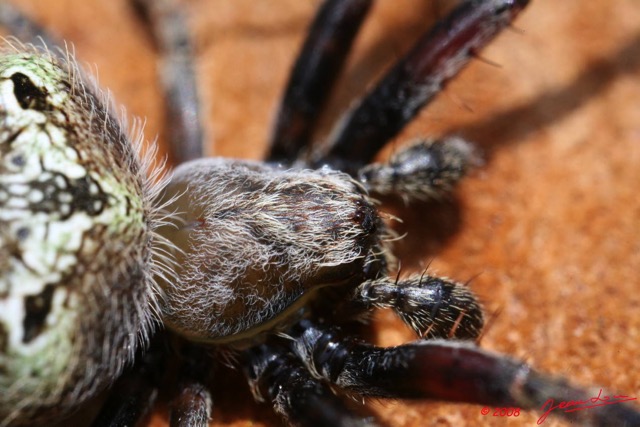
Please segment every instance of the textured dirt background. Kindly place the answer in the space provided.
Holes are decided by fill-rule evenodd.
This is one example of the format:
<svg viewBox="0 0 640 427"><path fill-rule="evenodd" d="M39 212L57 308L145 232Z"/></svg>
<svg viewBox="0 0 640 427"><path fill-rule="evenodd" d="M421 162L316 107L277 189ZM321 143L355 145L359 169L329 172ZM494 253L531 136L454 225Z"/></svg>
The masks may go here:
<svg viewBox="0 0 640 427"><path fill-rule="evenodd" d="M480 345L525 360L541 370L571 378L578 384L601 386L629 396L639 396L640 291L640 198L636 192L640 177L640 5L638 1L535 0L516 23L518 30L506 32L481 55L499 67L476 60L395 142L399 144L411 137L455 132L475 142L483 151L487 163L463 182L452 201L392 210L406 221L397 230L409 233L397 249L405 272L420 271L429 263L429 270L464 281L473 278L472 287L481 297L492 320ZM212 154L259 159L263 155L275 105L308 22L318 2L289 0L184 0L197 43L198 64ZM102 87L108 87L131 114L147 117L147 138L160 133L162 105L154 69L154 51L124 0L24 0L13 2L75 45L79 60L97 66ZM398 57L427 25L448 7L447 1L381 1L372 12L334 99L326 123L377 77L388 61ZM534 425L538 416L524 413L516 419L482 417L480 407L434 403L377 402L372 407L387 423L399 426L458 425ZM215 393L214 425L254 426L278 424L266 407L253 404L238 375L225 374ZM376 327L379 342L392 345L412 337L390 314L380 313ZM153 425L164 425L167 416L161 408L152 418Z"/></svg>

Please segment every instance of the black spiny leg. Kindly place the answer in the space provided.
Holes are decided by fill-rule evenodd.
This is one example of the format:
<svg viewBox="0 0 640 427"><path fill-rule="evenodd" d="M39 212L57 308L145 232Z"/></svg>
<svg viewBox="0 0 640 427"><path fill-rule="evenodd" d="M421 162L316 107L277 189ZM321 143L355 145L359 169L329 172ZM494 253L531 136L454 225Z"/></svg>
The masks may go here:
<svg viewBox="0 0 640 427"><path fill-rule="evenodd" d="M529 0L467 0L455 9L451 14L423 36L409 53L394 66L370 93L365 96L340 124L328 146L327 152L312 160L312 165L317 166L328 164L355 175L360 167L371 162L380 149L404 127L443 87L446 82L457 74L470 60L476 51L482 48L504 29L527 4Z"/></svg>
<svg viewBox="0 0 640 427"><path fill-rule="evenodd" d="M372 194L401 197L406 203L411 201L437 199L451 191L457 182L464 176L471 165L476 162L472 146L461 139L456 137L448 137L440 140L422 140L402 148L385 163L372 163L360 169L357 176L367 190Z"/></svg>
<svg viewBox="0 0 640 427"><path fill-rule="evenodd" d="M175 427L186 427L207 426L211 418L212 401L210 393L205 386L197 382L182 384L179 394L172 402L170 420L170 426Z"/></svg>
<svg viewBox="0 0 640 427"><path fill-rule="evenodd" d="M179 375L179 381L177 390L170 403L170 427L206 427L211 419L212 407L212 400L211 395L206 385L211 382L208 377L210 376L212 360L206 349L185 342L181 352L183 356L183 363Z"/></svg>
<svg viewBox="0 0 640 427"><path fill-rule="evenodd" d="M110 391L109 397L92 423L92 427L132 426L149 414L156 400L158 392L158 385L162 380L166 360L165 359L166 341L163 333L158 333L152 340L150 348L138 351L135 364L120 377Z"/></svg>
<svg viewBox="0 0 640 427"><path fill-rule="evenodd" d="M356 34L371 5L371 0L327 0L320 8L311 26L306 40L293 68L278 114L271 144L271 149L266 161L289 162L298 157L309 142L314 125L346 58Z"/></svg>
<svg viewBox="0 0 640 427"><path fill-rule="evenodd" d="M402 320L414 330L419 336L427 338L442 338L475 339L480 335L483 325L483 317L482 310L473 293L466 286L448 279L433 276L423 275L395 281L385 278L366 281L356 289L354 300L355 304L363 304L367 310L371 307L390 308L394 310Z"/></svg>
<svg viewBox="0 0 640 427"><path fill-rule="evenodd" d="M204 153L203 130L201 122L201 115L193 59L193 48L187 29L186 20L182 11L175 0L131 0L133 4L147 22L161 57L160 74L165 95L167 124L165 128L170 145L172 163L176 165L187 161L203 157Z"/></svg>
<svg viewBox="0 0 640 427"><path fill-rule="evenodd" d="M526 410L545 411L550 399L557 403L582 400L588 401L595 395L570 385L565 380L553 378L536 372L527 364L481 350L473 344L462 341L421 341L390 348L383 348L358 342L353 339L340 337L333 331L319 327L306 320L292 330L295 352L311 371L320 377L350 392L366 396L413 399L435 399L505 407L509 406ZM640 425L640 414L627 404L621 403L577 412L550 411L552 415L565 417L570 420L590 425L605 426L616 425L635 426Z"/></svg>
<svg viewBox="0 0 640 427"><path fill-rule="evenodd" d="M312 377L307 369L289 352L288 348L277 345L265 344L248 349L244 352L245 360L245 374L255 397L257 401L271 401L276 412L280 415L291 425L295 426L316 427L333 426L340 427L375 426L373 419L368 417L360 417L352 412L342 400L334 394L324 382Z"/></svg>

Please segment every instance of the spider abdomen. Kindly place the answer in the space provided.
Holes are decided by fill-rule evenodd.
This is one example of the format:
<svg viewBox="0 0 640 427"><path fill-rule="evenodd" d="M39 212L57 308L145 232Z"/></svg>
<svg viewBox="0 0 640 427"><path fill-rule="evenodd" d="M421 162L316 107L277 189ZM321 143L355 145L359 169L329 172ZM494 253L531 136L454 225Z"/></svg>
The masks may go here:
<svg viewBox="0 0 640 427"><path fill-rule="evenodd" d="M46 52L12 47L0 57L0 390L0 419L12 423L13 419L28 423L63 414L106 387L118 376L124 364L132 359L139 337L148 331L153 299L151 281L151 241L153 236L148 204L151 197L132 144L101 98L81 81L81 73L71 58L61 59Z"/></svg>
<svg viewBox="0 0 640 427"><path fill-rule="evenodd" d="M167 188L167 198L176 197L169 208L176 212L175 224L163 228L161 232L185 252L177 256L178 278L175 283L165 283L164 290L166 296L163 311L165 323L194 340L216 342L239 339L271 327L297 308L318 288L362 280L367 264L380 255L382 224L375 209L368 198L346 174L328 170L284 170L276 166L224 159L207 159L188 163L179 167Z"/></svg>

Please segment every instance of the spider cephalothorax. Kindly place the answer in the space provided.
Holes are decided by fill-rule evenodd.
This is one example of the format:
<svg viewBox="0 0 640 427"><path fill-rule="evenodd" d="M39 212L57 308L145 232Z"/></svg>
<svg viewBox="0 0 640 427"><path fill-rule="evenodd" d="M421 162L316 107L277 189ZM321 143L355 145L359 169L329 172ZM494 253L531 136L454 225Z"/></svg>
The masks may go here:
<svg viewBox="0 0 640 427"><path fill-rule="evenodd" d="M448 193L476 159L472 146L458 137L418 140L396 151L388 163L375 163L375 155L477 52L516 17L527 0L466 0L416 44L365 98L352 108L324 145L310 148L310 137L321 107L372 2L364 0L328 0L322 5L294 70L279 113L266 163L218 158L201 160L203 143L190 58L192 54L179 10L172 2L136 1L147 18L165 60L161 66L168 92L173 159L180 164L165 181L138 152L141 136L129 137L112 113L108 102L69 58L53 48L49 52L11 41L0 58L0 420L0 425L28 425L62 418L113 384L139 347L134 367L121 378L95 422L100 425L133 424L152 402L159 386L172 383L171 425L203 425L210 418L211 400L206 379L213 347L242 369L257 401L269 401L286 421L295 425L374 425L372 418L354 413L343 395L394 398L431 398L538 410L547 399L577 400L589 397L584 391L534 371L527 364L481 350L472 341L480 336L484 321L479 302L465 284L424 273L389 278L388 271L394 263L390 242L394 237L378 208L377 196L397 197L408 203L436 198ZM421 338L393 348L375 347L345 335L377 308L391 308ZM639 414L631 407L617 405L577 415L594 424L638 422ZM0 3L0 16L7 25L31 38L36 28L10 7ZM177 381L162 379L166 360L177 353L169 348L181 348ZM151 329L151 318L163 323L160 333ZM150 333L157 332L150 350L144 354Z"/></svg>

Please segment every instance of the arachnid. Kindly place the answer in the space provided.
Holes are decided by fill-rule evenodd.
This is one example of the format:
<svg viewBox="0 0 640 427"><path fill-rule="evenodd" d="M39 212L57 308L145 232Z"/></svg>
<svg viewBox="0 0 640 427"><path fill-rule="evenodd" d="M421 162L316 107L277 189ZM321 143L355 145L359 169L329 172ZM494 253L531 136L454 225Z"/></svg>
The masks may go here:
<svg viewBox="0 0 640 427"><path fill-rule="evenodd" d="M368 210L358 210L360 211L356 211L357 216L365 218L371 218L371 216L367 214L370 213ZM16 75L15 79L17 80L13 83L17 87L25 87L19 85L20 81L20 77ZM626 391L628 390L623 390L623 392L627 392L627 394L630 394L634 392L634 390ZM296 332L292 330L293 331L289 331L290 334L294 334ZM630 330L629 333L632 334L634 330ZM307 330L311 330L313 328L307 328ZM364 226L364 220L362 223L363 223ZM376 263L371 263L374 264Z"/></svg>

